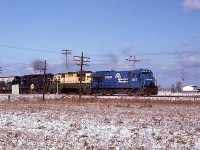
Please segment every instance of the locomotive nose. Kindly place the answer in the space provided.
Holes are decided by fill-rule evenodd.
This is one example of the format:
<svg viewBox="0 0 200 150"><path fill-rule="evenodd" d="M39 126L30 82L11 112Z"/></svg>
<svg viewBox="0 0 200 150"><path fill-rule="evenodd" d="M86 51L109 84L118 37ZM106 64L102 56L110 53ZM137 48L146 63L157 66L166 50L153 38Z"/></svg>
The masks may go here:
<svg viewBox="0 0 200 150"><path fill-rule="evenodd" d="M155 83L153 78L146 78L145 81L145 85L151 86L149 85L154 85L154 83Z"/></svg>

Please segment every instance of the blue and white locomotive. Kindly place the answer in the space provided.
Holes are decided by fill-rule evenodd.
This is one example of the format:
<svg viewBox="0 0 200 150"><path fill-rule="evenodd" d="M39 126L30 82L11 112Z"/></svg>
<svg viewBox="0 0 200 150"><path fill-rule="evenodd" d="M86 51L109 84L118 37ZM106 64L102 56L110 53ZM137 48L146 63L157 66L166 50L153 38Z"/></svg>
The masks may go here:
<svg viewBox="0 0 200 150"><path fill-rule="evenodd" d="M120 94L139 95L157 95L158 91L157 84L156 86L156 81L153 75L153 72L147 69L137 69L139 70L127 71L99 71L92 74L91 93L92 94L100 94L104 95L109 94L113 95L114 94Z"/></svg>

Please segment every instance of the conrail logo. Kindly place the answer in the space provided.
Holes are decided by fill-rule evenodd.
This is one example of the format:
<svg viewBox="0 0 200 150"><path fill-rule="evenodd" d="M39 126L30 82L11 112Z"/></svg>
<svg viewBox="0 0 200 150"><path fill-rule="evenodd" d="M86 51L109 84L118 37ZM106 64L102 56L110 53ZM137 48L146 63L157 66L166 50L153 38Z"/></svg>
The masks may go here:
<svg viewBox="0 0 200 150"><path fill-rule="evenodd" d="M118 80L118 82L123 83L127 83L128 82L128 78L121 78L121 77L120 73L116 73L115 78L119 79Z"/></svg>
<svg viewBox="0 0 200 150"><path fill-rule="evenodd" d="M117 73L115 76L115 78L118 78L118 80L122 78L121 77L120 73Z"/></svg>

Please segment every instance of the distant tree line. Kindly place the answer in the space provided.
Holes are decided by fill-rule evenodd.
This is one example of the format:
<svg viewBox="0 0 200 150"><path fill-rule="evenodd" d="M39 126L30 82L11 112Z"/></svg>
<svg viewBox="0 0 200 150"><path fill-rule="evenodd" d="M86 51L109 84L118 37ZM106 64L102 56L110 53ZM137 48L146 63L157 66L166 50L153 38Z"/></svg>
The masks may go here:
<svg viewBox="0 0 200 150"><path fill-rule="evenodd" d="M173 93L178 92L182 92L182 88L183 86L182 82L178 81L179 82L176 82L175 86L173 83L171 87L171 92Z"/></svg>

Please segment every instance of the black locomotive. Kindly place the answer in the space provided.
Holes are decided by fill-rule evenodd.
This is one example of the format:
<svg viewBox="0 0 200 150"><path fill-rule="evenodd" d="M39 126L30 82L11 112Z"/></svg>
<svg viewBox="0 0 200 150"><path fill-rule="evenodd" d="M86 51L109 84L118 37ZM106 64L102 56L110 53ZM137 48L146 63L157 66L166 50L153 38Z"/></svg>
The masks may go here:
<svg viewBox="0 0 200 150"><path fill-rule="evenodd" d="M41 93L39 94L43 93L43 89L44 89L46 93L47 91L51 90L49 89L51 82L52 84L52 79L54 75L52 74L46 74L44 78L44 75L40 74L36 74L34 75L27 75L23 76L20 78L19 87L19 93L22 94L26 94L33 93L31 94L37 93Z"/></svg>

